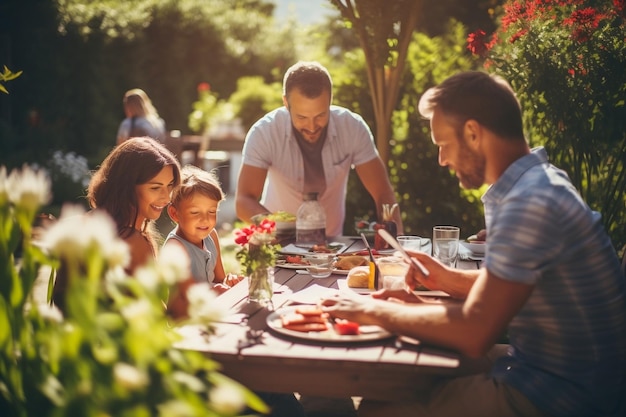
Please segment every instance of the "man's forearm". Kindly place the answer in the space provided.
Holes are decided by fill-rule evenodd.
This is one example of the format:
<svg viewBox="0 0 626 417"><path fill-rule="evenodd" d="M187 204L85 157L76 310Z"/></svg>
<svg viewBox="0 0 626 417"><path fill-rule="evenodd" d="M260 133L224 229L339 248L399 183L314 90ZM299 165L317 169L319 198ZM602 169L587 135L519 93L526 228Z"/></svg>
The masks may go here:
<svg viewBox="0 0 626 417"><path fill-rule="evenodd" d="M271 212L256 200L249 197L238 197L236 203L236 208L237 216L240 220L251 223L254 222L254 217L260 215L268 214Z"/></svg>

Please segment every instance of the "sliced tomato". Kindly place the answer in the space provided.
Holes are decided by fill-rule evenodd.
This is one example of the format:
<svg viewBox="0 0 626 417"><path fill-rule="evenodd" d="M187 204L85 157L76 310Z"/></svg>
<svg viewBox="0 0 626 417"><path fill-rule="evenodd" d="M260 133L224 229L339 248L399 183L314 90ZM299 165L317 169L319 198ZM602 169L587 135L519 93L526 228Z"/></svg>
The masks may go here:
<svg viewBox="0 0 626 417"><path fill-rule="evenodd" d="M359 323L353 322L346 320L336 319L334 324L334 328L336 332L340 335L360 335Z"/></svg>
<svg viewBox="0 0 626 417"><path fill-rule="evenodd" d="M307 263L303 260L302 256L296 255L287 255L286 257L286 261L287 263L298 264L303 264Z"/></svg>

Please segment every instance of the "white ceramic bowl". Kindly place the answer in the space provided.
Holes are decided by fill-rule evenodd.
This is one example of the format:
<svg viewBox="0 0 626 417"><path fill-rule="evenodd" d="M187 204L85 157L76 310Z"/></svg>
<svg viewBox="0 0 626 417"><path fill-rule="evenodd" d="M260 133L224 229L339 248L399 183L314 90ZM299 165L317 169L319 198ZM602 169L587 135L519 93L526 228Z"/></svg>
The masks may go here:
<svg viewBox="0 0 626 417"><path fill-rule="evenodd" d="M481 254L481 255L485 254L486 244L485 242L463 242L463 243L467 249L468 248L472 253L477 254Z"/></svg>
<svg viewBox="0 0 626 417"><path fill-rule="evenodd" d="M295 221L292 222L276 221L276 231L279 232L288 232L295 231L296 227L296 225Z"/></svg>

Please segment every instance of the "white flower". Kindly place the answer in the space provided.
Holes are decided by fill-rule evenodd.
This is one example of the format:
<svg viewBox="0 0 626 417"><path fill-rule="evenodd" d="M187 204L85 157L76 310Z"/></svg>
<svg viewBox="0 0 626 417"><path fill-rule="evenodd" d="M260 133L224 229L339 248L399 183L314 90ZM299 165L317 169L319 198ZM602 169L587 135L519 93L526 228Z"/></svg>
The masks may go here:
<svg viewBox="0 0 626 417"><path fill-rule="evenodd" d="M206 389L203 381L193 375L186 372L176 371L172 374L172 378L176 381L184 385L191 390L195 392L202 392Z"/></svg>
<svg viewBox="0 0 626 417"><path fill-rule="evenodd" d="M50 191L51 185L50 181L43 170L35 171L25 164L21 171L16 170L12 170L5 182L5 188L8 195L8 199L18 207L34 212L41 206L46 204L50 201L51 197Z"/></svg>
<svg viewBox="0 0 626 417"><path fill-rule="evenodd" d="M216 293L211 290L210 284L206 283L197 283L189 287L186 294L189 303L188 314L191 322L203 324L217 321L223 317L226 312L224 307L215 302L216 298Z"/></svg>
<svg viewBox="0 0 626 417"><path fill-rule="evenodd" d="M141 266L135 270L134 274L134 278L145 288L149 291L153 292L157 289L159 282L159 275L155 268L148 266Z"/></svg>
<svg viewBox="0 0 626 417"><path fill-rule="evenodd" d="M86 251L92 250L104 259L110 268L129 265L130 253L127 244L118 237L115 224L109 215L97 210L86 214L82 206L70 205L64 205L59 219L45 234L43 240L43 246L49 248L51 252L65 258L84 260Z"/></svg>
<svg viewBox="0 0 626 417"><path fill-rule="evenodd" d="M171 286L181 281L190 276L190 262L186 251L178 245L165 245L160 254L157 263L158 270L164 282L169 286Z"/></svg>
<svg viewBox="0 0 626 417"><path fill-rule="evenodd" d="M116 266L118 267L111 268L105 271L104 280L109 283L114 284L121 284L129 278L125 270L120 266Z"/></svg>
<svg viewBox="0 0 626 417"><path fill-rule="evenodd" d="M245 400L243 392L230 384L220 384L212 389L209 394L209 402L217 412L229 415L234 415L245 407Z"/></svg>
<svg viewBox="0 0 626 417"><path fill-rule="evenodd" d="M140 299L121 308L121 313L124 318L130 322L145 322L147 323L151 321L153 314L152 307L150 303L147 299Z"/></svg>
<svg viewBox="0 0 626 417"><path fill-rule="evenodd" d="M50 250L51 252L60 256L75 259L82 259L86 246L86 236L83 232L77 233L81 226L82 218L84 215L84 211L80 206L66 205L62 209L60 218L46 231L43 237L42 245Z"/></svg>
<svg viewBox="0 0 626 417"><path fill-rule="evenodd" d="M63 322L63 316L60 310L54 306L46 305L40 305L38 308L41 315L42 319L52 322L59 323Z"/></svg>
<svg viewBox="0 0 626 417"><path fill-rule="evenodd" d="M130 260L130 254L127 244L120 239L117 232L115 223L107 213L99 210L89 212L84 218L81 227L81 233L86 234L85 238L89 246L95 245L98 251L110 266L118 266L116 265L126 266Z"/></svg>
<svg viewBox="0 0 626 417"><path fill-rule="evenodd" d="M157 405L158 415L161 417L194 417L195 415L194 411L188 403L184 401L180 400L170 400L170 401Z"/></svg>
<svg viewBox="0 0 626 417"><path fill-rule="evenodd" d="M124 388L131 391L138 390L148 385L149 379L146 373L131 365L124 363L117 363L114 365L113 372L114 378L117 383Z"/></svg>

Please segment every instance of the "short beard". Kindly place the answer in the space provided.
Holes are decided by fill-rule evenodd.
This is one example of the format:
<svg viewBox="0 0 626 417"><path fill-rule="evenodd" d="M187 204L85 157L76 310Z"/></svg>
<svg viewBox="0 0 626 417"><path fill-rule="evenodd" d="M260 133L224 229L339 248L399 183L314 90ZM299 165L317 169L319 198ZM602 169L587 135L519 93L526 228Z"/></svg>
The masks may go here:
<svg viewBox="0 0 626 417"><path fill-rule="evenodd" d="M460 145L460 158L463 162L463 166L467 166L471 167L471 172L461 171L457 171L459 178L460 186L465 189L478 189L485 183L485 169L486 163L484 157L474 152L468 147L464 141L460 139L459 141Z"/></svg>

